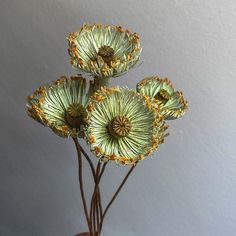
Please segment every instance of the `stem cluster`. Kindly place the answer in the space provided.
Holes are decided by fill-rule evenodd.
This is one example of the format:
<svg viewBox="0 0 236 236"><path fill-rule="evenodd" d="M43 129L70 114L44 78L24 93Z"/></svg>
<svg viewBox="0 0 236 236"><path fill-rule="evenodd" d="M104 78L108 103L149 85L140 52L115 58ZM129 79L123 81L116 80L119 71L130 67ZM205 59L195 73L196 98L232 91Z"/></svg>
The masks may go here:
<svg viewBox="0 0 236 236"><path fill-rule="evenodd" d="M137 163L131 167L121 183L118 187L116 191L104 210L103 210L99 185L104 172L108 162L101 163L99 160L95 169L94 165L89 156L82 147L79 143L77 138L73 138L76 147L78 158L78 173L80 190L84 211L85 216L87 223L89 232L91 236L100 236L101 234L104 219L109 209L121 190L130 175L134 169L136 167ZM93 176L94 184L94 190L91 199L90 204L90 208L88 208L84 191L83 178L83 162L82 153L89 165Z"/></svg>

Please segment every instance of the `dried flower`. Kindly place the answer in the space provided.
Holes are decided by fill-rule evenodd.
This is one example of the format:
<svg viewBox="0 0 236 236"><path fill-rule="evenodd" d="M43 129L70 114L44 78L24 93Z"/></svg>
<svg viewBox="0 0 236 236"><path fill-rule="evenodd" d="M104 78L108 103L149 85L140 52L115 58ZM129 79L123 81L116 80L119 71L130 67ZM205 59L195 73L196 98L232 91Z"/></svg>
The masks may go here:
<svg viewBox="0 0 236 236"><path fill-rule="evenodd" d="M137 84L137 92L144 94L142 95L153 97L160 110L160 113L168 120L174 119L182 117L185 113L188 107L188 103L184 98L183 93L179 91L175 91L175 90L170 80L166 79L167 78L163 79L156 76L157 77L148 77L141 81Z"/></svg>
<svg viewBox="0 0 236 236"><path fill-rule="evenodd" d="M73 137L82 137L84 134L83 128L84 126L84 118L86 113L85 108L86 103L87 105L88 98L86 94L86 81L83 77L79 76L75 76L70 78L62 77L48 86L42 87L36 90L32 95L28 97L28 101L27 105L28 109L28 115L42 124L49 127L58 135L64 137L72 136Z"/></svg>
<svg viewBox="0 0 236 236"><path fill-rule="evenodd" d="M68 37L69 48L68 51L71 58L71 62L73 66L78 68L97 77L102 78L115 77L120 76L126 72L136 64L140 56L141 50L138 35L135 33L131 33L120 26L116 26L93 24L86 24L77 32L72 32Z"/></svg>
<svg viewBox="0 0 236 236"><path fill-rule="evenodd" d="M91 149L98 158L105 160L114 160L120 164L133 164L138 161L144 159L144 157L152 153L164 139L166 135L165 131L167 127L164 122L163 118L155 107L150 106L149 101L141 94L135 92L135 91L117 87L113 88L108 88L104 87L92 96L88 107L92 106L94 108L87 110L87 118L88 126L86 130L86 136ZM98 95L104 98L101 100L97 99Z"/></svg>

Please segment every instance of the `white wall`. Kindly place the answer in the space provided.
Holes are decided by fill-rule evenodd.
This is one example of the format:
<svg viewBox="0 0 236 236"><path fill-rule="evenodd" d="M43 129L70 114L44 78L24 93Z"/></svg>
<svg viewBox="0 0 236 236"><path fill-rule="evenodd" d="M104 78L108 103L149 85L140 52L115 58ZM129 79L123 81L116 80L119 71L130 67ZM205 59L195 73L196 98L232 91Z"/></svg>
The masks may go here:
<svg viewBox="0 0 236 236"><path fill-rule="evenodd" d="M236 0L129 0L80 1L76 0L0 0L0 124L1 128L0 157L0 236L71 236L85 229L81 203L78 190L76 158L72 141L55 136L50 130L41 126L26 116L25 108L26 96L39 86L56 79L60 75L77 73L70 67L65 38L69 32L76 30L85 22L99 22L122 25L139 33L143 47L142 59L144 63L139 67L130 71L125 77L113 79L113 84L125 85L134 88L135 84L145 76L154 75L168 76L174 83L178 89L183 89L190 105L187 115L181 119L171 122L170 135L154 158L143 161L129 180L125 188L113 206L105 223L104 236L133 236L137 235L186 236L236 236L236 109ZM105 202L113 192L116 185L127 169L111 165L105 176L103 187Z"/></svg>

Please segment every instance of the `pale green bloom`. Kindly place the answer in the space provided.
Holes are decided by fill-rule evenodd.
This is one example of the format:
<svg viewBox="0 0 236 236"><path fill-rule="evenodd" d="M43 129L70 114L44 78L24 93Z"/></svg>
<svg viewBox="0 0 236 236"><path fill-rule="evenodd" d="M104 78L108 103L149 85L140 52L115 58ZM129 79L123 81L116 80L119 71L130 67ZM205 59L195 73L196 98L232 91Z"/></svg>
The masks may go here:
<svg viewBox="0 0 236 236"><path fill-rule="evenodd" d="M141 50L139 39L138 35L135 33L131 33L120 26L114 26L97 24L85 25L77 32L72 32L68 37L69 48L68 51L71 57L71 64L85 72L89 73L96 77L103 78L120 76L126 72L136 64L140 56Z"/></svg>
<svg viewBox="0 0 236 236"><path fill-rule="evenodd" d="M153 98L158 105L160 109L161 114L167 119L169 120L178 118L182 117L185 113L188 107L188 103L184 98L183 93L179 91L175 91L175 90L169 79L162 79L156 76L157 77L148 77L141 81L137 84L137 92L139 92L145 95L145 96L149 96Z"/></svg>
<svg viewBox="0 0 236 236"><path fill-rule="evenodd" d="M81 137L84 135L83 126L84 128L85 107L87 103L88 99L86 92L86 80L79 76L75 76L70 78L62 77L50 85L37 89L32 95L28 97L28 115L42 124L49 127L58 135L64 137L72 136L73 137Z"/></svg>
<svg viewBox="0 0 236 236"><path fill-rule="evenodd" d="M150 99L132 90L117 87L113 88L102 87L102 88L93 94L87 107L87 116L86 120L88 124L86 131L86 137L93 153L99 158L103 160L114 160L118 163L123 164L133 164L138 161L144 159L144 157L151 154L164 140L165 135L166 126L162 116L159 114L159 110L152 104Z"/></svg>

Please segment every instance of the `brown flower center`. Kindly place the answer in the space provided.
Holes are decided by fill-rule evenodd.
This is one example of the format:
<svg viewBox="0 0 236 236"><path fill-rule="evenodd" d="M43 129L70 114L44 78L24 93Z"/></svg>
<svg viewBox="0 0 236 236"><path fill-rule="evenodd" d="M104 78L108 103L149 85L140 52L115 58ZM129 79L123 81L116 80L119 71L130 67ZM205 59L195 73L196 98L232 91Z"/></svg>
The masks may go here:
<svg viewBox="0 0 236 236"><path fill-rule="evenodd" d="M69 125L74 128L79 128L82 123L83 125L83 119L85 115L85 111L83 107L83 106L78 103L72 103L67 109L65 116L66 116L66 120Z"/></svg>
<svg viewBox="0 0 236 236"><path fill-rule="evenodd" d="M162 89L160 89L160 90L155 96L156 99L164 103L165 104L171 97L171 96L166 90Z"/></svg>
<svg viewBox="0 0 236 236"><path fill-rule="evenodd" d="M109 129L109 131L112 136L117 138L122 137L126 137L129 133L132 127L131 123L128 118L127 118L123 116L118 116L114 118L113 118L108 127Z"/></svg>
<svg viewBox="0 0 236 236"><path fill-rule="evenodd" d="M114 52L113 48L112 48L109 46L105 46L107 45L100 47L98 51L98 55L101 56L105 63L109 66L111 66L111 63L114 58Z"/></svg>

